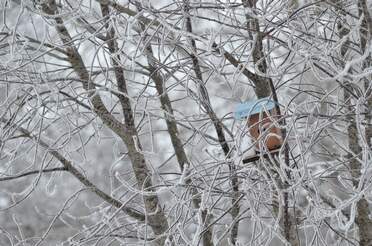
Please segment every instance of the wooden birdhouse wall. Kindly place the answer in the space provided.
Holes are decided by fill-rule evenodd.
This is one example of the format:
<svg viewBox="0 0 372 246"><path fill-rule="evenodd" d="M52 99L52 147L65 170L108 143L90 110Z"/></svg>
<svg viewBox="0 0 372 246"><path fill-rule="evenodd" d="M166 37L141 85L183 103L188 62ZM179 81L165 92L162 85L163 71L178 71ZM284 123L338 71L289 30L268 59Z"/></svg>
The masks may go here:
<svg viewBox="0 0 372 246"><path fill-rule="evenodd" d="M283 141L282 139L281 130L275 126L271 119L277 120L278 116L274 112L276 111L274 110L269 111L271 115L270 118L264 111L262 113L260 122L260 113L251 115L248 119L248 123L249 129L250 134L255 141L259 140L264 142L266 146L269 150L273 150L277 149L281 147ZM259 143L257 142L256 146L259 147ZM262 139L259 138L262 137Z"/></svg>

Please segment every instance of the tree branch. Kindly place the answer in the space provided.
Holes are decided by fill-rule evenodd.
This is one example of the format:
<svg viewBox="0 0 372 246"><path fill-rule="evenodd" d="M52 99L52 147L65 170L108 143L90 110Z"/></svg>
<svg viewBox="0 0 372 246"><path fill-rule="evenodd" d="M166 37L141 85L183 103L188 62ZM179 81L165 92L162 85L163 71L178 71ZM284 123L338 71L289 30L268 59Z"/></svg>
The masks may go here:
<svg viewBox="0 0 372 246"><path fill-rule="evenodd" d="M88 179L77 169L73 166L72 162L63 157L58 151L52 149L47 143L33 135L29 131L22 127L12 124L12 127L14 127L24 135L24 136L33 140L47 151L54 157L64 166L59 169L68 171L74 176L83 184L91 190L105 201L115 207L120 209L130 216L140 221L144 221L145 217L143 214L132 208L124 206L120 201L112 197L100 189L96 186ZM9 121L3 118L0 118L0 122L6 123ZM35 170L26 175L34 174ZM23 173L19 176L25 176ZM49 172L53 171L51 168ZM37 170L38 172L44 170Z"/></svg>
<svg viewBox="0 0 372 246"><path fill-rule="evenodd" d="M90 76L80 55L77 49L73 44L72 39L62 19L58 14L57 3L53 0L47 0L48 4L45 2L41 3L43 11L55 20L57 24L56 29L59 36L65 46L68 54L68 58L74 71L82 81L83 88L87 91L92 103L94 111L100 118L104 124L120 137L126 145L128 151L128 155L131 161L135 176L139 187L151 194L143 194L145 208L147 215L147 223L152 229L159 239L156 243L163 246L165 239L164 234L168 227L168 222L163 210L160 205L157 195L155 194L151 179L151 174L146 164L146 161L142 153L139 152L138 148L142 149L138 139L137 132L134 126L132 114L126 114L126 125L119 122L107 109L98 93L96 93L94 84L90 82ZM53 155L62 162L62 156L52 152ZM121 86L123 81L118 81L118 86ZM130 105L123 105L128 107L123 110L129 110ZM88 183L85 185L94 185ZM118 76L119 80L122 78Z"/></svg>
<svg viewBox="0 0 372 246"><path fill-rule="evenodd" d="M0 182L3 181L13 180L16 179L28 176L35 174L46 173L60 171L68 171L66 167L55 167L57 168L44 169L40 170L36 170L30 171L15 175L6 177L0 177Z"/></svg>

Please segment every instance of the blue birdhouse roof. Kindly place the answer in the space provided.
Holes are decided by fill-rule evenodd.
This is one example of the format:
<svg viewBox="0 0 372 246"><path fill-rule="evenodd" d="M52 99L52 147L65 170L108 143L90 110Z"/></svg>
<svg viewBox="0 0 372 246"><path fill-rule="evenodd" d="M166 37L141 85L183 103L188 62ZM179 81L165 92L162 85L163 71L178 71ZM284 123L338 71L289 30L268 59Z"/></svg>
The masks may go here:
<svg viewBox="0 0 372 246"><path fill-rule="evenodd" d="M235 119L239 119L238 120L257 114L266 110L270 111L274 108L276 103L272 100L268 98L261 98L263 99L253 100L238 104L235 109L234 114Z"/></svg>

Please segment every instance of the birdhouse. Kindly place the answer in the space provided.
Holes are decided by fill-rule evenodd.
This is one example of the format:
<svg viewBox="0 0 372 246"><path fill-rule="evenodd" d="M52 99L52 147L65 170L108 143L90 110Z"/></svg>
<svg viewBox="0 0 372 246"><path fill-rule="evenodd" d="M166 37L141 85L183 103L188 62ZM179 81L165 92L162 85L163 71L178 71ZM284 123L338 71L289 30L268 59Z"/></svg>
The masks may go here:
<svg viewBox="0 0 372 246"><path fill-rule="evenodd" d="M281 130L272 122L278 120L279 115L277 115L275 107L276 103L272 100L268 98L261 98L263 99L254 100L245 102L238 105L235 110L234 115L236 119L246 119L249 128L249 132L252 138L257 142L256 147L259 148L259 141L264 141L265 144L268 150L274 150L280 148L282 145L283 140L282 139Z"/></svg>

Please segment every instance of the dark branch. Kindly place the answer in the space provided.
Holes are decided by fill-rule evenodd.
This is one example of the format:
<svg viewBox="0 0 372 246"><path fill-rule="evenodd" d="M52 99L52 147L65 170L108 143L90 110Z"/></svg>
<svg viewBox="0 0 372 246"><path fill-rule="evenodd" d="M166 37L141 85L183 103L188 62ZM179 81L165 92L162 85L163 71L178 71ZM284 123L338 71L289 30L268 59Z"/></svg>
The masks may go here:
<svg viewBox="0 0 372 246"><path fill-rule="evenodd" d="M2 181L4 181L12 180L24 177L35 174L46 173L58 171L68 171L66 167L57 167L55 168L45 169L39 170L35 170L27 172L12 176L5 177L1 177L0 179L0 183Z"/></svg>

